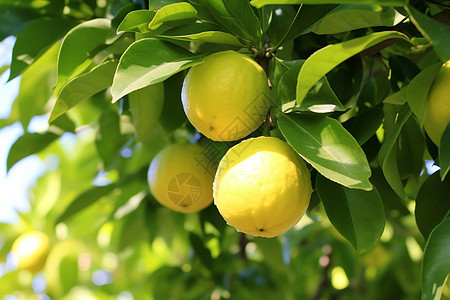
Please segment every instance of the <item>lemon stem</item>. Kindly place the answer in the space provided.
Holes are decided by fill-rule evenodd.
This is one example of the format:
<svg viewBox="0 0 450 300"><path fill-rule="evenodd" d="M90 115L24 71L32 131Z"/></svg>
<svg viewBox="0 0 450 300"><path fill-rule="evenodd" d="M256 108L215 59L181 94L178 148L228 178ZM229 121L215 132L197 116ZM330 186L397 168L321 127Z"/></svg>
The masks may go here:
<svg viewBox="0 0 450 300"><path fill-rule="evenodd" d="M269 76L269 65L270 59L274 56L269 52L269 48L265 48L256 58L255 56L255 61L262 67L266 75L268 84L270 89L272 89L272 85ZM270 136L270 132L273 128L272 123L272 119L270 113L270 109L267 114L265 119L264 126L262 134L264 136ZM267 41L266 45L268 46L269 42Z"/></svg>
<svg viewBox="0 0 450 300"><path fill-rule="evenodd" d="M263 50L254 58L257 63L262 67L266 75L268 84L270 89L272 89L272 85L269 76L269 61L273 56L274 55L269 52L269 48L266 48ZM270 115L270 109L267 114L265 119L264 126L262 134L264 136L270 136L270 132L272 128L273 129L271 116ZM267 41L266 45L268 46L269 42Z"/></svg>
<svg viewBox="0 0 450 300"><path fill-rule="evenodd" d="M245 261L247 260L247 257L245 249L248 243L248 240L245 234L243 233L242 232L239 241L239 257Z"/></svg>
<svg viewBox="0 0 450 300"><path fill-rule="evenodd" d="M264 123L264 126L262 134L264 136L270 136L270 131L272 127L271 121L270 110L269 111L266 116Z"/></svg>

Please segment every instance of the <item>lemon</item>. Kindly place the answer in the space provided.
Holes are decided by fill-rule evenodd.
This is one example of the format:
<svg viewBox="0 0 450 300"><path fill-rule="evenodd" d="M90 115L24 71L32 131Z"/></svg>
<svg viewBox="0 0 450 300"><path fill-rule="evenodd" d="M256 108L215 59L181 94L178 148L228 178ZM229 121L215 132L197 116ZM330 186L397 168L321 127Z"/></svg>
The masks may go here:
<svg viewBox="0 0 450 300"><path fill-rule="evenodd" d="M224 51L212 54L205 58L204 62L191 68L185 78L182 89L182 101L184 110L189 120L196 129L210 139L217 141L232 141L240 139L248 135L256 129L264 120L270 106L268 81L264 71L257 63L247 56L234 51Z"/></svg>
<svg viewBox="0 0 450 300"><path fill-rule="evenodd" d="M163 108L164 98L164 87L163 83L153 84L133 92L129 94L129 105L132 118L135 128L137 141L144 141L149 135L158 120Z"/></svg>
<svg viewBox="0 0 450 300"><path fill-rule="evenodd" d="M439 146L441 137L446 127L450 121L450 60L443 64L443 65L439 71L431 87L428 98L427 111L424 123L424 127L428 135L435 144Z"/></svg>
<svg viewBox="0 0 450 300"><path fill-rule="evenodd" d="M201 146L193 144L174 144L164 148L155 156L150 165L148 172L148 181L151 192L157 201L161 204L176 211L186 213L198 211L208 206L212 201L212 187L215 170L214 162L209 159L205 149Z"/></svg>
<svg viewBox="0 0 450 300"><path fill-rule="evenodd" d="M256 236L273 237L281 234L292 228L301 218L307 209L312 191L309 171L300 157L289 145L279 139L272 137L259 137L245 140L230 149L220 161L214 181L214 201L220 213L227 223L239 231Z"/></svg>
<svg viewBox="0 0 450 300"><path fill-rule="evenodd" d="M12 257L15 262L19 270L28 270L35 273L41 270L45 264L48 255L50 251L50 241L49 237L45 234L41 232L37 231L30 231L19 236L14 242L11 249Z"/></svg>

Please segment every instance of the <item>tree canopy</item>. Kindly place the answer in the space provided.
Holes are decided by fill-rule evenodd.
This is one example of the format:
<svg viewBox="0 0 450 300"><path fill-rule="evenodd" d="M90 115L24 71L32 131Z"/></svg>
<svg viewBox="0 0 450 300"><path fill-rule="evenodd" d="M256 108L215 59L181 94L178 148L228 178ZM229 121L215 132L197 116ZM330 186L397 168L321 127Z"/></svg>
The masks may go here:
<svg viewBox="0 0 450 300"><path fill-rule="evenodd" d="M445 0L140 0L0 0L0 41L15 36L10 65L0 66L0 74L9 72L9 80L20 77L20 89L7 119L0 119L0 131L19 122L25 131L12 145L6 162L8 172L31 154L42 160L47 169L30 190L30 209L14 224L0 224L0 295L32 300L44 294L51 299L414 299L450 299L450 287L445 283L450 270L450 176L450 127L446 118L429 120L431 90L441 81L437 98L443 114L450 112L449 78L444 64L450 60L450 2ZM181 214L159 204L149 190L146 173L155 154L168 145L183 141L204 145L217 164L228 149L240 141L218 142L204 137L187 119L181 100L182 83L190 68L201 64L209 54L232 49L252 57L265 71L270 85L270 111L263 124L249 137L265 135L285 140L307 164L313 189L307 213L295 227L277 238L262 238L240 233L226 223L213 204L197 213ZM42 270L37 273L16 269L11 258L11 247L18 236L34 229L49 235L52 247ZM41 115L48 119L48 126L38 132L29 131L30 122ZM428 129L438 121L444 126L435 138ZM145 103L133 112L131 99ZM432 174L426 164L438 166L440 170Z"/></svg>

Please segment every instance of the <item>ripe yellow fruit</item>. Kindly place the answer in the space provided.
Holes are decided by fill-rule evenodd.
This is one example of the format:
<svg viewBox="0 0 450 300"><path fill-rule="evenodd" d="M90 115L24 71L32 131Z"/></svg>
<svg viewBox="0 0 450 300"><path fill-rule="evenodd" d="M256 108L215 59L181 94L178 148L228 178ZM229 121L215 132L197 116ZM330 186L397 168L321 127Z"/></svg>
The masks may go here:
<svg viewBox="0 0 450 300"><path fill-rule="evenodd" d="M443 65L439 71L431 87L428 98L427 111L424 123L424 127L428 135L435 144L439 146L441 137L446 127L450 121L450 60L443 64Z"/></svg>
<svg viewBox="0 0 450 300"><path fill-rule="evenodd" d="M50 251L50 241L49 237L45 234L39 231L30 231L19 236L14 242L11 249L12 256L19 270L28 270L35 273L41 270L45 264L48 255Z"/></svg>
<svg viewBox="0 0 450 300"><path fill-rule="evenodd" d="M240 139L250 134L263 122L270 106L269 89L266 75L261 66L247 56L234 51L223 51L207 56L203 63L192 67L185 78L182 89L182 101L185 113L192 124L200 133L215 141L232 141Z"/></svg>
<svg viewBox="0 0 450 300"><path fill-rule="evenodd" d="M178 212L187 213L198 211L208 206L212 201L212 186L216 168L213 161L211 161L202 146L191 144L173 144L163 149L155 156L150 165L148 172L148 181L151 193L159 203Z"/></svg>
<svg viewBox="0 0 450 300"><path fill-rule="evenodd" d="M157 84L151 85L130 93L128 97L130 110L133 122L135 126L136 134L136 141L143 141L148 138L149 134L157 122L162 111L164 102L164 86L162 82Z"/></svg>
<svg viewBox="0 0 450 300"><path fill-rule="evenodd" d="M219 164L214 183L214 201L220 213L227 223L242 232L256 236L273 237L286 232L298 223L308 207L312 190L309 172L300 156L287 144L279 139L272 137L259 137L246 140L231 148L222 159Z"/></svg>

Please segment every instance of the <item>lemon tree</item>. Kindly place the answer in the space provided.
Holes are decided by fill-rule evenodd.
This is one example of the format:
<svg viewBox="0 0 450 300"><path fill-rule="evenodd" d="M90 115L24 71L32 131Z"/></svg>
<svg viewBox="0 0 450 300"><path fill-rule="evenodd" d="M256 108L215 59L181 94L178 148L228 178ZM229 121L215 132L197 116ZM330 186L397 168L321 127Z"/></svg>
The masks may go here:
<svg viewBox="0 0 450 300"><path fill-rule="evenodd" d="M272 237L283 233L295 226L307 209L312 191L309 171L297 153L288 145L279 139L271 137L260 137L246 140L231 148L222 159L218 167L214 183L214 194L215 204L227 223L234 227L239 231L257 236Z"/></svg>
<svg viewBox="0 0 450 300"><path fill-rule="evenodd" d="M0 70L2 103L0 117L0 183L0 223L0 298L11 299L196 299L450 299L448 249L450 142L448 87L450 50L449 3L443 0L144 0L0 1ZM30 273L15 258L15 238L37 227L48 235L53 245L45 266L35 266ZM17 212L7 207L17 204Z"/></svg>

